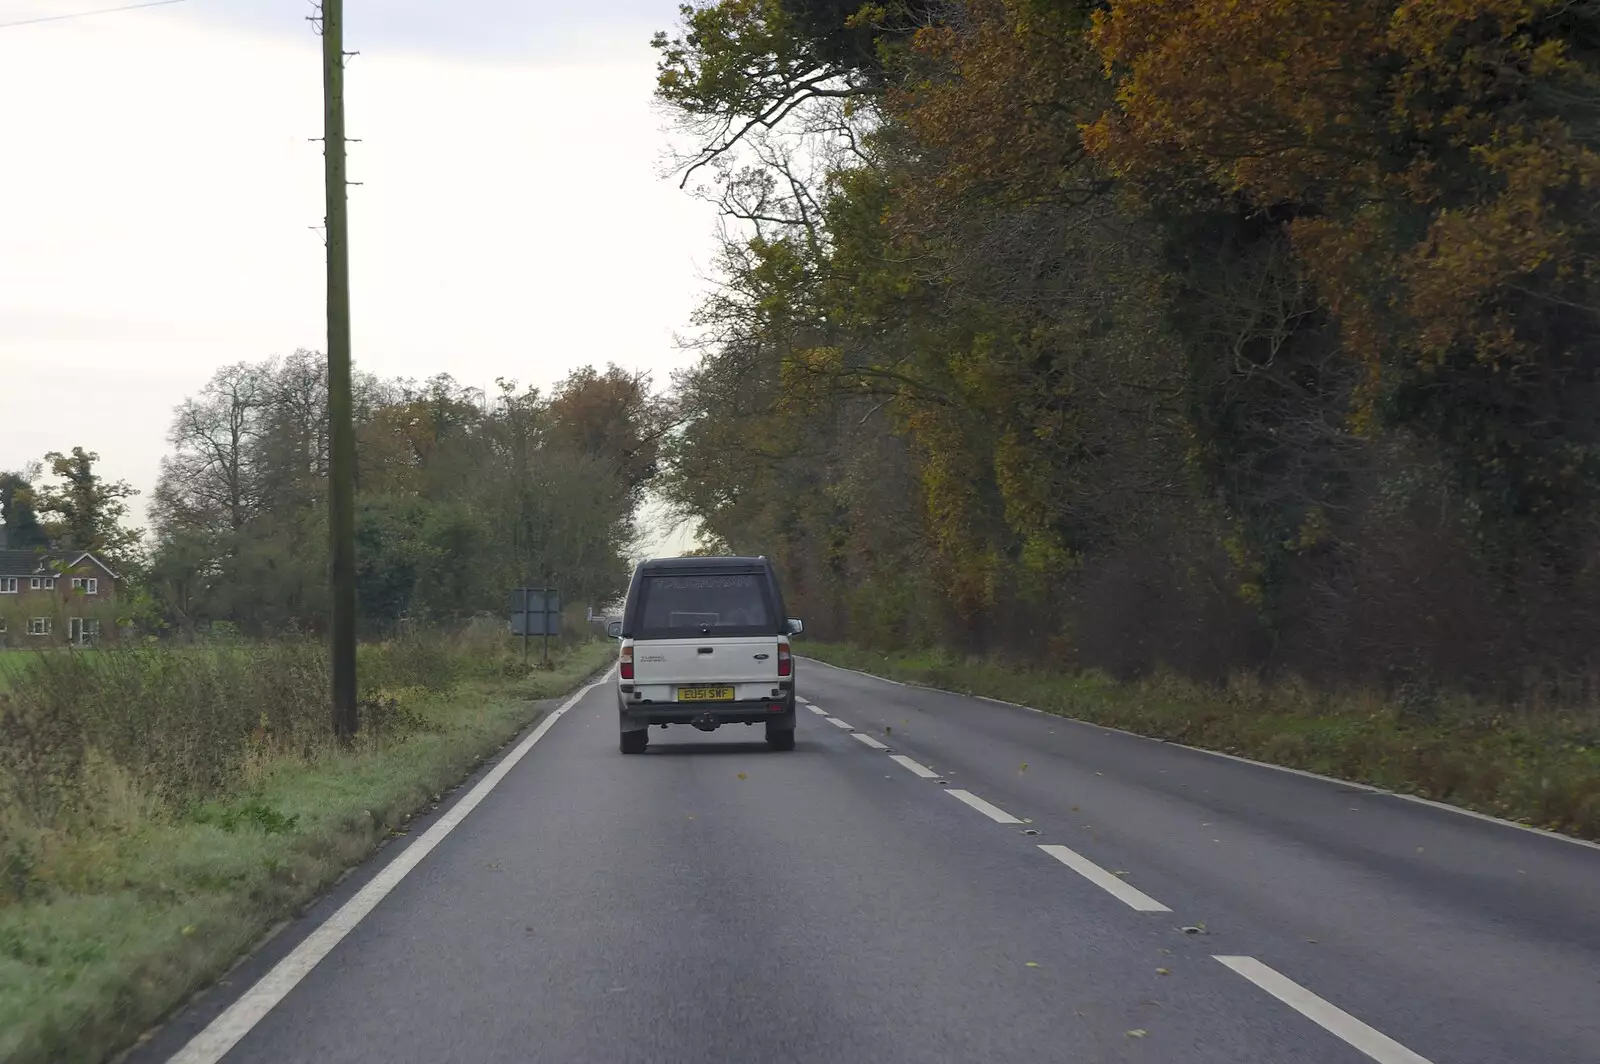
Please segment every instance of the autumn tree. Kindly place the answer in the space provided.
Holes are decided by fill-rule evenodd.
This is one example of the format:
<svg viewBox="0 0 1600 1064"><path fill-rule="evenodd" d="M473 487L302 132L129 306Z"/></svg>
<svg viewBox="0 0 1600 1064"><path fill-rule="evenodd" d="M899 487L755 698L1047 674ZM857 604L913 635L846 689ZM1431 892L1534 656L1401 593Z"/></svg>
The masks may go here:
<svg viewBox="0 0 1600 1064"><path fill-rule="evenodd" d="M640 491L656 473L661 438L671 427L669 412L658 396L652 394L649 377L612 364L602 373L587 365L575 370L555 386L546 409L549 421L549 440L553 446L593 458L619 475L630 491Z"/></svg>

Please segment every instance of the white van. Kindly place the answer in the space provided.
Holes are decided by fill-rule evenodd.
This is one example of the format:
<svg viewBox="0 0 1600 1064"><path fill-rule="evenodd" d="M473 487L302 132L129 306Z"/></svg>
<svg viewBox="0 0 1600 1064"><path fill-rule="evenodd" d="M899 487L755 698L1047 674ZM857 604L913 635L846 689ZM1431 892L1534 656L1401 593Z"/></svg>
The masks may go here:
<svg viewBox="0 0 1600 1064"><path fill-rule="evenodd" d="M625 755L645 752L651 725L688 724L708 733L726 724L764 725L766 740L774 750L792 750L795 743L796 709L795 667L789 639L803 630L801 622L787 618L772 564L760 557L661 558L644 562L634 571L621 622L611 622L608 633L621 640L617 685L621 750Z"/></svg>

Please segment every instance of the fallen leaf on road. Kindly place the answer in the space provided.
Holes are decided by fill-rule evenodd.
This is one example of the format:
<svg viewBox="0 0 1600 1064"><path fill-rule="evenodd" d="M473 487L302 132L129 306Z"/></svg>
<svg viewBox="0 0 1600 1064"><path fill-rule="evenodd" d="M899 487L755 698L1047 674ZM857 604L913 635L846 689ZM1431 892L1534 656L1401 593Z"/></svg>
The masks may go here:
<svg viewBox="0 0 1600 1064"><path fill-rule="evenodd" d="M181 929L181 935L188 936L193 935L195 931L195 927L192 925L187 925Z"/></svg>
<svg viewBox="0 0 1600 1064"><path fill-rule="evenodd" d="M1025 773L1028 768L1028 762L1022 762L1020 766L1019 773Z"/></svg>
<svg viewBox="0 0 1600 1064"><path fill-rule="evenodd" d="M1075 812L1080 811L1080 807L1076 805L1071 806L1069 811Z"/></svg>
<svg viewBox="0 0 1600 1064"><path fill-rule="evenodd" d="M1164 976L1169 976L1171 973L1169 969L1162 967L1156 969L1157 974Z"/></svg>
<svg viewBox="0 0 1600 1064"><path fill-rule="evenodd" d="M747 774L743 772L739 772L736 777L740 780L744 780L747 779Z"/></svg>
<svg viewBox="0 0 1600 1064"><path fill-rule="evenodd" d="M1033 836L1037 836L1039 833L1037 829L1027 828L1023 830L1023 834Z"/></svg>
<svg viewBox="0 0 1600 1064"><path fill-rule="evenodd" d="M1029 961L1024 963L1026 967L1034 968L1038 968L1041 966L1036 962Z"/></svg>
<svg viewBox="0 0 1600 1064"><path fill-rule="evenodd" d="M1137 1038L1142 1038L1146 1037L1148 1032L1143 1029L1133 1029L1126 1032L1128 1037Z"/></svg>
<svg viewBox="0 0 1600 1064"><path fill-rule="evenodd" d="M888 735L892 734L892 726L885 725L884 730L884 734Z"/></svg>

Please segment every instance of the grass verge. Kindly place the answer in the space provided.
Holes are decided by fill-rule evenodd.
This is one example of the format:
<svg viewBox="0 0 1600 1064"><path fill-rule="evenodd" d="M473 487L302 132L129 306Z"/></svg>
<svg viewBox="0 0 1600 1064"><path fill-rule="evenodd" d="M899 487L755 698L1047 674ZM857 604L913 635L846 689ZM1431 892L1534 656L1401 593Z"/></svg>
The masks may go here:
<svg viewBox="0 0 1600 1064"><path fill-rule="evenodd" d="M515 677L478 673L444 690L402 689L383 700L386 710L406 723L345 752L329 746L248 759L238 780L212 797L171 807L111 765L101 766L100 811L94 823L68 831L11 833L1 872L11 880L8 900L0 901L0 1060L10 1064L100 1062L135 1040L194 991L212 982L274 926L301 909L408 822L539 717L536 701L571 692L613 658L613 644L583 644L558 655L553 670Z"/></svg>
<svg viewBox="0 0 1600 1064"><path fill-rule="evenodd" d="M1436 692L1411 692L1403 699L1387 699L1371 693L1329 693L1290 681L1270 686L1243 676L1223 687L1208 687L1165 674L1129 684L1092 674L1067 676L931 651L885 654L845 645L806 642L802 653L821 661L891 679L1022 704L1057 715L1429 798L1550 830L1600 841L1600 709L1499 708Z"/></svg>

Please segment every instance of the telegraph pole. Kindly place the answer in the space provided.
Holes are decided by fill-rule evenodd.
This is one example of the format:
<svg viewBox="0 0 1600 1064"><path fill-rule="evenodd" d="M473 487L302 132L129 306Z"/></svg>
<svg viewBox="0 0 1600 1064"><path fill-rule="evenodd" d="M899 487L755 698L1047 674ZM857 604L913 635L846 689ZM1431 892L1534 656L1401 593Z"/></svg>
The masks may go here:
<svg viewBox="0 0 1600 1064"><path fill-rule="evenodd" d="M328 506L331 566L331 633L332 713L334 734L347 743L357 732L354 522L355 465L351 373L346 155L344 101L343 0L322 0L321 19L323 62L327 275L327 373L330 455Z"/></svg>

